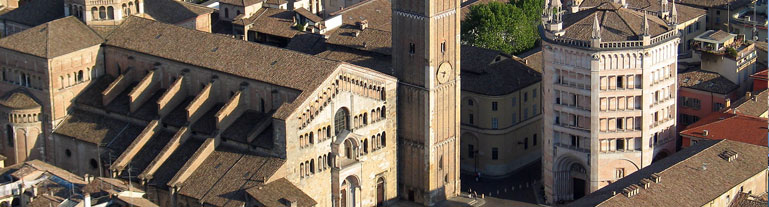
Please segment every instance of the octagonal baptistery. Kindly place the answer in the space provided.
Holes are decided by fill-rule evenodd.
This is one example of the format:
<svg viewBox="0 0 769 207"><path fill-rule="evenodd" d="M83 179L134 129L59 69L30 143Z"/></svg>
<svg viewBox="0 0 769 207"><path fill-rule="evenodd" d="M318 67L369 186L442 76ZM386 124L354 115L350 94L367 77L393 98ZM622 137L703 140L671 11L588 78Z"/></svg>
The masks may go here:
<svg viewBox="0 0 769 207"><path fill-rule="evenodd" d="M144 13L144 0L65 0L64 6L65 16L75 16L84 22L89 25L105 26L112 25L118 25L127 17L134 14L140 14Z"/></svg>
<svg viewBox="0 0 769 207"><path fill-rule="evenodd" d="M543 27L543 72L544 122L543 176L547 202L553 204L569 202L599 189L673 152L675 148L677 48L680 40L675 26L677 17L674 4L669 16L630 9L625 2L605 2L596 7L584 8L565 13L560 0L548 0L542 17Z"/></svg>

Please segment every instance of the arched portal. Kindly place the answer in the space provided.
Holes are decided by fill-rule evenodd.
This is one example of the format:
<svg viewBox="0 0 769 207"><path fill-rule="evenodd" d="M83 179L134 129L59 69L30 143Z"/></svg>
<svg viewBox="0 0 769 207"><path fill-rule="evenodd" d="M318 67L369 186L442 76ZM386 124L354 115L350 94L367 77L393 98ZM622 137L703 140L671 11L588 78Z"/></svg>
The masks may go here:
<svg viewBox="0 0 769 207"><path fill-rule="evenodd" d="M381 177L377 180L376 191L376 206L379 207L384 206L385 196L385 182L383 177Z"/></svg>
<svg viewBox="0 0 769 207"><path fill-rule="evenodd" d="M574 157L568 156L559 159L559 160L554 167L554 178L555 182L554 191L554 202L572 201L582 197L589 193L589 176L587 176L587 170L584 164Z"/></svg>
<svg viewBox="0 0 769 207"><path fill-rule="evenodd" d="M345 207L357 207L361 205L357 204L360 202L360 183L357 177L351 175L344 179L340 187L340 193L339 197L340 205L338 206Z"/></svg>

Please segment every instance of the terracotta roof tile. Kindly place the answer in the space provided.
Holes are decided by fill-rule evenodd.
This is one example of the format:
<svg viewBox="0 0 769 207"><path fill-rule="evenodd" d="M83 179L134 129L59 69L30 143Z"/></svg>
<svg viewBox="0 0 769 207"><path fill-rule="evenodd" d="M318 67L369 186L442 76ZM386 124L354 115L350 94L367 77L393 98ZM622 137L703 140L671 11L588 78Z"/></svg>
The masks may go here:
<svg viewBox="0 0 769 207"><path fill-rule="evenodd" d="M26 3L17 8L0 15L0 19L11 21L26 25L32 27L63 17L64 17L64 0L43 0L41 1L25 1Z"/></svg>
<svg viewBox="0 0 769 207"><path fill-rule="evenodd" d="M646 10L648 12L657 14L660 13L662 8L660 0L626 0L629 9L640 11ZM684 22L706 15L706 11L705 10L685 5L676 4L676 8L678 15L678 22ZM601 4L607 2L616 2L613 0L584 0L580 5L581 8L587 8L596 7ZM673 4L671 0L668 4L668 11L671 11Z"/></svg>
<svg viewBox="0 0 769 207"><path fill-rule="evenodd" d="M769 100L767 100L769 94L769 90L765 89L759 92L753 92L750 98L744 96L736 101L732 101L731 106L727 111L736 110L737 113L758 117L763 115L768 112L769 106Z"/></svg>
<svg viewBox="0 0 769 207"><path fill-rule="evenodd" d="M644 13L633 10L619 7L617 3L603 3L597 7L580 11L576 13L568 13L563 16L564 24L565 37L579 40L590 41L591 39L593 22L597 13L601 28L601 40L605 42L612 41L617 41L640 40L640 35L643 34L643 29ZM661 19L653 15L647 15L649 26L649 35L652 37L659 35L670 30L670 27Z"/></svg>
<svg viewBox="0 0 769 207"><path fill-rule="evenodd" d="M726 191L735 187L747 180L766 170L767 166L767 147L728 140L706 140L682 150L639 170L568 205L573 206L641 206L678 207L685 203L689 206L702 206L722 195ZM641 188L639 193L629 198L622 193L622 189L633 184L639 184L642 178L650 178L652 173L660 174L660 183L651 183L649 187L645 189ZM730 162L718 156L728 149L735 152L739 155L735 160ZM706 170L701 168L706 164ZM617 192L614 196L612 192Z"/></svg>
<svg viewBox="0 0 769 207"><path fill-rule="evenodd" d="M767 146L767 119L763 118L747 116L746 115L725 113L716 112L691 125L679 133L683 136L711 139L726 139L764 146ZM707 136L704 134L707 129Z"/></svg>
<svg viewBox="0 0 769 207"><path fill-rule="evenodd" d="M259 3L265 1L263 0L219 0L219 3L226 4L234 5L239 6L248 6Z"/></svg>
<svg viewBox="0 0 769 207"><path fill-rule="evenodd" d="M292 38L300 32L292 27L293 23L293 18L294 12L281 9L269 8L263 8L248 18L233 21L233 24L242 26L251 24L255 25L249 29L259 33L263 33L286 38Z"/></svg>
<svg viewBox="0 0 769 207"><path fill-rule="evenodd" d="M10 108L17 109L22 109L39 108L41 105L28 94L25 92L19 90L15 90L7 93L0 99L0 105Z"/></svg>
<svg viewBox="0 0 769 207"><path fill-rule="evenodd" d="M302 7L294 10L297 14L298 14L316 23L323 21L324 20L320 17L312 13L306 9Z"/></svg>
<svg viewBox="0 0 769 207"><path fill-rule="evenodd" d="M103 42L103 39L89 27L73 16L71 16L49 22L0 39L0 47L44 58L51 58L63 55L88 47L98 45Z"/></svg>
<svg viewBox="0 0 769 207"><path fill-rule="evenodd" d="M248 194L258 202L264 206L285 206L285 201L295 201L297 207L309 207L314 206L318 203L285 178L282 178L264 185L258 185L247 190Z"/></svg>
<svg viewBox="0 0 769 207"><path fill-rule="evenodd" d="M727 94L737 89L739 86L735 84L726 78L717 73L698 69L693 69L685 72L679 73L677 75L679 87L691 88L692 89L721 94Z"/></svg>
<svg viewBox="0 0 769 207"><path fill-rule="evenodd" d="M144 2L145 12L155 20L172 24L176 24L191 19L196 18L201 15L209 15L213 13L214 9L183 1L171 0L152 0Z"/></svg>
<svg viewBox="0 0 769 207"><path fill-rule="evenodd" d="M485 95L496 96L508 94L525 87L540 81L542 77L541 73L537 72L518 60L507 56L502 55L498 52L491 50L483 49L470 46L462 46L461 51L463 54L461 65L462 90ZM467 57L477 57L466 61ZM500 60L494 60L499 56Z"/></svg>

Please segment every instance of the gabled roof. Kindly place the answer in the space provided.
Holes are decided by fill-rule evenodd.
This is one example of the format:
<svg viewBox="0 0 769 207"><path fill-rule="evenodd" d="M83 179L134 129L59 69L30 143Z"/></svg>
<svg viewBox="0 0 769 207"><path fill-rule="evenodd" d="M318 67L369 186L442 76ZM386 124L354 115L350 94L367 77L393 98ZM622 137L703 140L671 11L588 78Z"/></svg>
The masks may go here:
<svg viewBox="0 0 769 207"><path fill-rule="evenodd" d="M103 43L103 40L100 36L89 27L73 16L69 16L46 23L0 39L0 47L44 58L51 58L67 54L82 49Z"/></svg>
<svg viewBox="0 0 769 207"><path fill-rule="evenodd" d="M598 18L601 34L601 40L605 42L612 41L620 41L639 40L643 32L644 16L643 12L639 12L631 9L623 8L618 3L603 3L596 7L580 11L576 13L570 13L563 16L564 37L580 40L590 41L596 14ZM670 28L665 21L651 14L647 14L649 26L649 36L654 37L670 30Z"/></svg>
<svg viewBox="0 0 769 207"><path fill-rule="evenodd" d="M282 105L274 115L273 118L284 119L315 89L330 75L339 67L340 63L285 49L234 39L227 36L203 32L132 16L128 18L106 38L106 45L135 51L179 62L255 80L304 92L289 104Z"/></svg>
<svg viewBox="0 0 769 207"><path fill-rule="evenodd" d="M747 116L740 114L724 113L716 112L691 125L684 130L680 132L681 135L691 137L717 140L722 139L727 139L756 145L767 146L767 119L763 118ZM707 131L707 135L705 135L705 131Z"/></svg>
<svg viewBox="0 0 769 207"><path fill-rule="evenodd" d="M694 206L703 206L747 180L766 170L768 147L727 140L706 140L686 148L635 172L578 200L567 205L572 206L644 206L667 207ZM645 189L641 188L636 195L629 197L623 194L623 189L633 184L640 184L641 179L650 178L653 173L657 173L660 177L660 183L652 182L649 187ZM732 151L737 153L737 158L730 162L720 156L726 151Z"/></svg>
<svg viewBox="0 0 769 207"><path fill-rule="evenodd" d="M763 80L767 80L769 75L769 70L764 70L757 72L749 76L752 78L755 79Z"/></svg>
<svg viewBox="0 0 769 207"><path fill-rule="evenodd" d="M756 117L764 115L768 111L769 107L767 98L769 98L769 90L765 89L759 92L752 92L750 97L744 96L736 101L732 101L731 106L727 111L732 111L736 110L736 113L738 113Z"/></svg>
<svg viewBox="0 0 769 207"><path fill-rule="evenodd" d="M272 8L262 8L247 19L236 19L231 23L242 26L251 24L255 25L249 29L257 32L287 38L292 38L300 32L292 27L293 23L294 11Z"/></svg>
<svg viewBox="0 0 769 207"><path fill-rule="evenodd" d="M165 23L176 24L186 20L196 18L201 15L209 15L213 13L214 9L196 4L175 0L150 0L145 2L145 13L154 19Z"/></svg>
<svg viewBox="0 0 769 207"><path fill-rule="evenodd" d="M32 27L60 18L64 16L64 0L33 0L31 1L27 0L24 4L15 9L11 10L4 14L0 15L0 19L19 23L27 26Z"/></svg>
<svg viewBox="0 0 769 207"><path fill-rule="evenodd" d="M364 51L374 52L386 55L391 55L392 36L391 31L391 4L390 0L367 0L331 14L332 16L342 15L343 20L343 25L337 29L330 32L327 42L329 44L342 46ZM361 30L357 23L366 20L368 25L365 30Z"/></svg>

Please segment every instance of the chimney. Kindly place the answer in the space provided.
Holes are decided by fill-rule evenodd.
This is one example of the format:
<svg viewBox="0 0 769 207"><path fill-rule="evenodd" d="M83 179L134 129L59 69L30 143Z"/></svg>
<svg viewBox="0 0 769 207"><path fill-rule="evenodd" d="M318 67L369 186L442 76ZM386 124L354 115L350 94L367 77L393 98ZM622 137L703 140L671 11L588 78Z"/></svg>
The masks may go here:
<svg viewBox="0 0 769 207"><path fill-rule="evenodd" d="M725 100L725 108L729 108L731 106L731 102L729 98L728 98L726 99Z"/></svg>
<svg viewBox="0 0 769 207"><path fill-rule="evenodd" d="M651 184L652 182L653 184L653 181L647 178L643 178L640 182L642 187L645 189L649 188Z"/></svg>
<svg viewBox="0 0 769 207"><path fill-rule="evenodd" d="M623 194L624 194L629 198L637 194L638 194L640 186L639 186L635 184L631 184L631 185L623 189Z"/></svg>
<svg viewBox="0 0 769 207"><path fill-rule="evenodd" d="M359 31L355 31L353 34L353 37L358 37L360 33Z"/></svg>
<svg viewBox="0 0 769 207"><path fill-rule="evenodd" d="M90 193L88 193L86 192L84 196L84 207L91 207L91 197Z"/></svg>
<svg viewBox="0 0 769 207"><path fill-rule="evenodd" d="M368 22L367 20L363 20L357 23L360 29L361 30L365 30L368 26Z"/></svg>
<svg viewBox="0 0 769 207"><path fill-rule="evenodd" d="M703 130L703 134L702 132L703 136L708 136L709 135L709 131L707 130Z"/></svg>
<svg viewBox="0 0 769 207"><path fill-rule="evenodd" d="M653 173L652 175L651 173L651 180L655 182L656 183L660 183L661 181L661 175L657 173Z"/></svg>
<svg viewBox="0 0 769 207"><path fill-rule="evenodd" d="M737 159L738 157L738 153L732 150L726 150L719 154L719 158L720 157L725 160L729 162L731 162Z"/></svg>
<svg viewBox="0 0 769 207"><path fill-rule="evenodd" d="M747 94L745 95L746 99L751 99L752 97L752 93L749 91L745 93Z"/></svg>
<svg viewBox="0 0 769 207"><path fill-rule="evenodd" d="M287 207L297 207L297 201L293 199L282 198L280 201Z"/></svg>
<svg viewBox="0 0 769 207"><path fill-rule="evenodd" d="M702 171L707 170L707 163L702 163L701 170L704 170Z"/></svg>

